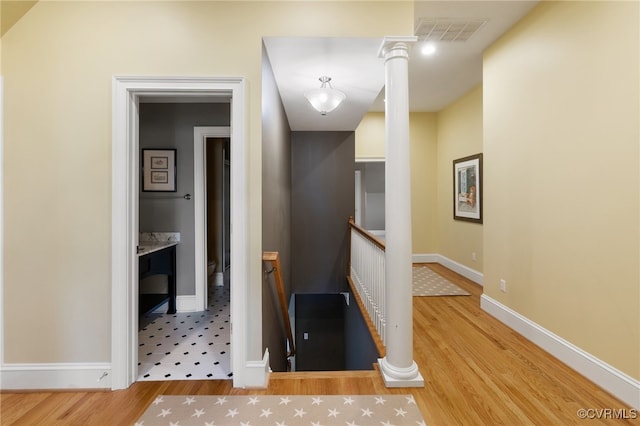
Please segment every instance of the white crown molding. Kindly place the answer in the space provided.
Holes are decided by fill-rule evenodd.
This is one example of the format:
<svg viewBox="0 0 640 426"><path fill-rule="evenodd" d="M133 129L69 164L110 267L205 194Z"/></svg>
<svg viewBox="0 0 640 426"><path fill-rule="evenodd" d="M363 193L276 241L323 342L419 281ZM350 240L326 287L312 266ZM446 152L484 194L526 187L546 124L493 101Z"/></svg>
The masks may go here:
<svg viewBox="0 0 640 426"><path fill-rule="evenodd" d="M0 381L2 390L28 390L51 389L111 389L111 364L107 363L59 363L33 364L5 364L0 369Z"/></svg>
<svg viewBox="0 0 640 426"><path fill-rule="evenodd" d="M640 410L640 381L633 378L539 325L488 296L483 294L481 298L481 308L520 334L601 387L632 407Z"/></svg>

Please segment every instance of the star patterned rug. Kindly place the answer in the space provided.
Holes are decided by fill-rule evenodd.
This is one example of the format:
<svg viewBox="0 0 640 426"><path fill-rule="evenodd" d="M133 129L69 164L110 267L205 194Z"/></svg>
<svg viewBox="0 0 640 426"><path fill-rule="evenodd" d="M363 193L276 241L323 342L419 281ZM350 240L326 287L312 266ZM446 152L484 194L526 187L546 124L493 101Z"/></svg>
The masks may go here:
<svg viewBox="0 0 640 426"><path fill-rule="evenodd" d="M358 426L380 425L385 426L427 426L412 395L362 395L340 396L331 395L311 396L278 396L264 395L242 396L207 396L158 396L136 423L136 426L185 425L219 426L227 425L250 426L330 426L335 425Z"/></svg>
<svg viewBox="0 0 640 426"><path fill-rule="evenodd" d="M469 295L471 294L452 283L448 280L435 272L426 265L413 265L413 296L446 296Z"/></svg>

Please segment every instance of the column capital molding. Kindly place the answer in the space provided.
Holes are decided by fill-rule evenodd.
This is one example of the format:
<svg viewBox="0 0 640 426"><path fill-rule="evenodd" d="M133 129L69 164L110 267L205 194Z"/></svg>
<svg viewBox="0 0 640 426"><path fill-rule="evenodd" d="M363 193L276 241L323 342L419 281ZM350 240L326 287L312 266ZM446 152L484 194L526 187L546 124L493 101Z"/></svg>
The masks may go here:
<svg viewBox="0 0 640 426"><path fill-rule="evenodd" d="M378 52L378 57L381 58L389 59L392 57L390 52L397 51L397 54L392 56L399 56L408 57L408 49L411 44L416 43L418 39L417 36L385 36L382 41L381 45Z"/></svg>

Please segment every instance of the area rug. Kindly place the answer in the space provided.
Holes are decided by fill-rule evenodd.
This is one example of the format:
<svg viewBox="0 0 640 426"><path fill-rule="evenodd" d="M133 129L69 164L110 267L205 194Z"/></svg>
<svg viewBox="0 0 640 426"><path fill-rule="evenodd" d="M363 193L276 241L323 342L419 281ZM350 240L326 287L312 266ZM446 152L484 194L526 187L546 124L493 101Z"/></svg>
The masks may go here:
<svg viewBox="0 0 640 426"><path fill-rule="evenodd" d="M214 396L158 396L136 423L136 426L165 425L207 425L286 426L309 425L326 426L335 425L358 426L379 425L392 426L413 425L426 425L412 395L299 396Z"/></svg>
<svg viewBox="0 0 640 426"><path fill-rule="evenodd" d="M449 281L429 268L427 265L413 265L413 296L447 296L470 295L469 293Z"/></svg>

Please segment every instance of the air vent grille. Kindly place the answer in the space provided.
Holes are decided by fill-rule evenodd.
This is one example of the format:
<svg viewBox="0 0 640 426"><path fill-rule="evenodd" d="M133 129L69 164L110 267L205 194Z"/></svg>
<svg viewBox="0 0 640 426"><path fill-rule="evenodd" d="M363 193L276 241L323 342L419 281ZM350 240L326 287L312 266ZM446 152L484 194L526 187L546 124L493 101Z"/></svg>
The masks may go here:
<svg viewBox="0 0 640 426"><path fill-rule="evenodd" d="M432 41L439 41L462 42L466 41L487 23L487 19L469 19L447 18L423 18L419 20L415 30L415 35L422 39Z"/></svg>

